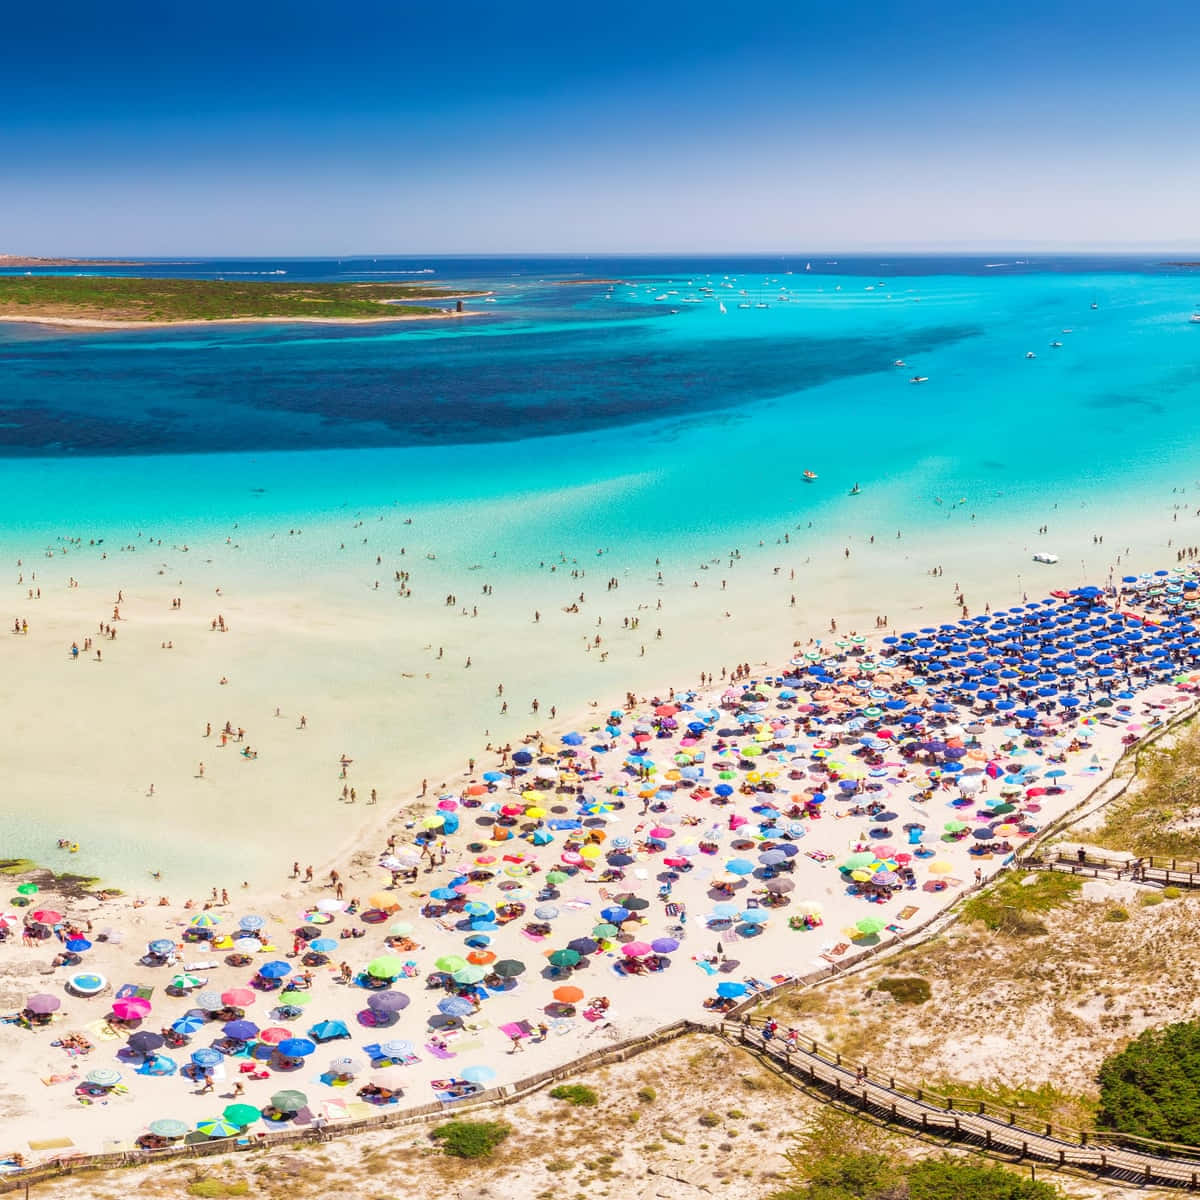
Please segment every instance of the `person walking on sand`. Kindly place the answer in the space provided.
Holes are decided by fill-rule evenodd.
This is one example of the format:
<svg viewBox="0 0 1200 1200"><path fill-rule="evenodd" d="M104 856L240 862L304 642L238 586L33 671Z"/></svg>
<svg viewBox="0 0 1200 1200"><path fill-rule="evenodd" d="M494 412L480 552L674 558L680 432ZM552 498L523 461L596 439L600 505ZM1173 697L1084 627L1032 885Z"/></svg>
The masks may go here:
<svg viewBox="0 0 1200 1200"><path fill-rule="evenodd" d="M198 766L198 778L204 778L205 774L205 766L202 760Z"/></svg>

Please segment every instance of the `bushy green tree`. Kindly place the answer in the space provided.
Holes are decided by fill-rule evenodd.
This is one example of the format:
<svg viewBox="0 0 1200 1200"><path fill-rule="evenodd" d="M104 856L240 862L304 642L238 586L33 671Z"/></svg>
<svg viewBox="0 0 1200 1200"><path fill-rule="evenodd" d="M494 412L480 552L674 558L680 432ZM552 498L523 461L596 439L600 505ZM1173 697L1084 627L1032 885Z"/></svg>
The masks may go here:
<svg viewBox="0 0 1200 1200"><path fill-rule="evenodd" d="M1111 1130L1190 1145L1200 1145L1200 1022L1183 1022L1144 1032L1123 1050L1105 1060L1099 1072L1100 1094L1099 1126Z"/></svg>

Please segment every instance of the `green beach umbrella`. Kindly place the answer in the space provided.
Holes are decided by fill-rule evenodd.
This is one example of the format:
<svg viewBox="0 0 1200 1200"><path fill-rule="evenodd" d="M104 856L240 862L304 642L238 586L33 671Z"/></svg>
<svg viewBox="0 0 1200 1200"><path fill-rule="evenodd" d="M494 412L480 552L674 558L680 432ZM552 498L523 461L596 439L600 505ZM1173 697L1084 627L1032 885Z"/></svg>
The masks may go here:
<svg viewBox="0 0 1200 1200"><path fill-rule="evenodd" d="M240 1132L239 1127L222 1118L216 1118L197 1123L197 1130L211 1138L220 1138L233 1136Z"/></svg>
<svg viewBox="0 0 1200 1200"><path fill-rule="evenodd" d="M557 967L575 967L579 962L582 956L576 951L568 948L555 951L548 957L551 964Z"/></svg>
<svg viewBox="0 0 1200 1200"><path fill-rule="evenodd" d="M271 1096L270 1103L277 1111L292 1113L299 1112L309 1102L306 1094L297 1090L288 1089L278 1092Z"/></svg>
<svg viewBox="0 0 1200 1200"><path fill-rule="evenodd" d="M858 931L866 935L871 935L879 933L886 927L886 923L883 919L876 917L864 917L855 922L855 926Z"/></svg>
<svg viewBox="0 0 1200 1200"><path fill-rule="evenodd" d="M386 955L375 959L367 966L367 973L374 978L392 979L402 974L404 969L404 962L399 957Z"/></svg>
<svg viewBox="0 0 1200 1200"><path fill-rule="evenodd" d="M546 882L553 886L566 881L568 877L566 873L556 870L552 870L546 873Z"/></svg>
<svg viewBox="0 0 1200 1200"><path fill-rule="evenodd" d="M293 990L289 989L280 993L279 999L281 1006L288 1006L303 1007L309 1004L313 998L310 992L303 990Z"/></svg>
<svg viewBox="0 0 1200 1200"><path fill-rule="evenodd" d="M594 927L592 933L594 937L601 938L612 938L618 936L619 932L618 927L610 923L600 923Z"/></svg>
<svg viewBox="0 0 1200 1200"><path fill-rule="evenodd" d="M413 932L413 926L410 922L404 921L394 923L390 926L389 933L393 936L401 937L409 935Z"/></svg>
<svg viewBox="0 0 1200 1200"><path fill-rule="evenodd" d="M201 987L205 981L197 976L185 973L174 976L171 982L171 987L182 990L188 990Z"/></svg>
<svg viewBox="0 0 1200 1200"><path fill-rule="evenodd" d="M869 852L859 852L849 856L842 865L842 869L853 870L864 868L876 861L874 853Z"/></svg>
<svg viewBox="0 0 1200 1200"><path fill-rule="evenodd" d="M479 982L489 973L484 967L468 963L467 965L452 973L452 977L456 983L463 985L471 985Z"/></svg>
<svg viewBox="0 0 1200 1200"><path fill-rule="evenodd" d="M514 978L522 974L526 969L525 964L517 960L507 959L495 963L492 968L493 973L503 978Z"/></svg>
<svg viewBox="0 0 1200 1200"><path fill-rule="evenodd" d="M240 1103L235 1103L227 1106L223 1112L224 1119L235 1126L244 1127L258 1120L261 1114L257 1108L250 1104Z"/></svg>
<svg viewBox="0 0 1200 1200"><path fill-rule="evenodd" d="M167 1139L182 1137L189 1132L191 1126L177 1119L165 1118L152 1121L148 1127L150 1133Z"/></svg>
<svg viewBox="0 0 1200 1200"><path fill-rule="evenodd" d="M435 965L441 971L452 974L457 971L468 965L466 961L463 957L456 955L448 955L437 959Z"/></svg>
<svg viewBox="0 0 1200 1200"><path fill-rule="evenodd" d="M961 832L968 828L967 824L961 821L956 820L952 820L945 823L944 827L945 831L952 833Z"/></svg>
<svg viewBox="0 0 1200 1200"><path fill-rule="evenodd" d="M19 885L16 890L20 895L35 895L39 890L39 885L30 882Z"/></svg>

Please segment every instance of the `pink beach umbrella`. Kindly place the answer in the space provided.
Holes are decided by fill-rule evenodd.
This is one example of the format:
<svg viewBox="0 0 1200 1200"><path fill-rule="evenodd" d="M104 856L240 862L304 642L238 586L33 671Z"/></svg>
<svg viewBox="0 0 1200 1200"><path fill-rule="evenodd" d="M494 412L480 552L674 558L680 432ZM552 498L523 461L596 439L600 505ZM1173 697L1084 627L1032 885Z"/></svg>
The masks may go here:
<svg viewBox="0 0 1200 1200"><path fill-rule="evenodd" d="M233 1007L245 1008L254 1002L256 995L250 988L233 988L221 994L222 1004Z"/></svg>
<svg viewBox="0 0 1200 1200"><path fill-rule="evenodd" d="M635 941L627 944L622 947L622 953L626 956L632 958L639 957L643 957L652 953L652 948L648 943Z"/></svg>
<svg viewBox="0 0 1200 1200"><path fill-rule="evenodd" d="M112 1012L120 1020L140 1020L149 1014L151 1010L150 1001L142 997L134 996L115 1000L112 1006Z"/></svg>

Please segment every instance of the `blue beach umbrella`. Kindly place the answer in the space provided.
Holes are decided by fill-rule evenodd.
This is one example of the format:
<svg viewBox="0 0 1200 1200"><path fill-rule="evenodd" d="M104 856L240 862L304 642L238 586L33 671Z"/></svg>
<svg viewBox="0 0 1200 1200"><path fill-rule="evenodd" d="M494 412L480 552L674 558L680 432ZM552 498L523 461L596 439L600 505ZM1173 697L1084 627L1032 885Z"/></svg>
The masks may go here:
<svg viewBox="0 0 1200 1200"><path fill-rule="evenodd" d="M218 1050L207 1047L202 1047L192 1052L191 1057L192 1062L199 1067L206 1068L216 1066L222 1061L223 1057Z"/></svg>
<svg viewBox="0 0 1200 1200"><path fill-rule="evenodd" d="M743 983L731 980L727 980L718 984L716 990L719 997L732 999L741 997L747 994L747 986Z"/></svg>
<svg viewBox="0 0 1200 1200"><path fill-rule="evenodd" d="M187 1014L175 1020L171 1025L171 1029L175 1032L186 1036L195 1033L207 1023L205 1017L195 1014Z"/></svg>
<svg viewBox="0 0 1200 1200"><path fill-rule="evenodd" d="M314 1052L316 1048L315 1042L308 1038L295 1037L286 1039L280 1042L277 1047L278 1052L287 1058L302 1058Z"/></svg>
<svg viewBox="0 0 1200 1200"><path fill-rule="evenodd" d="M292 967L285 962L278 960L274 960L266 963L258 969L258 974L264 978L273 979L277 979L282 978L291 973Z"/></svg>

